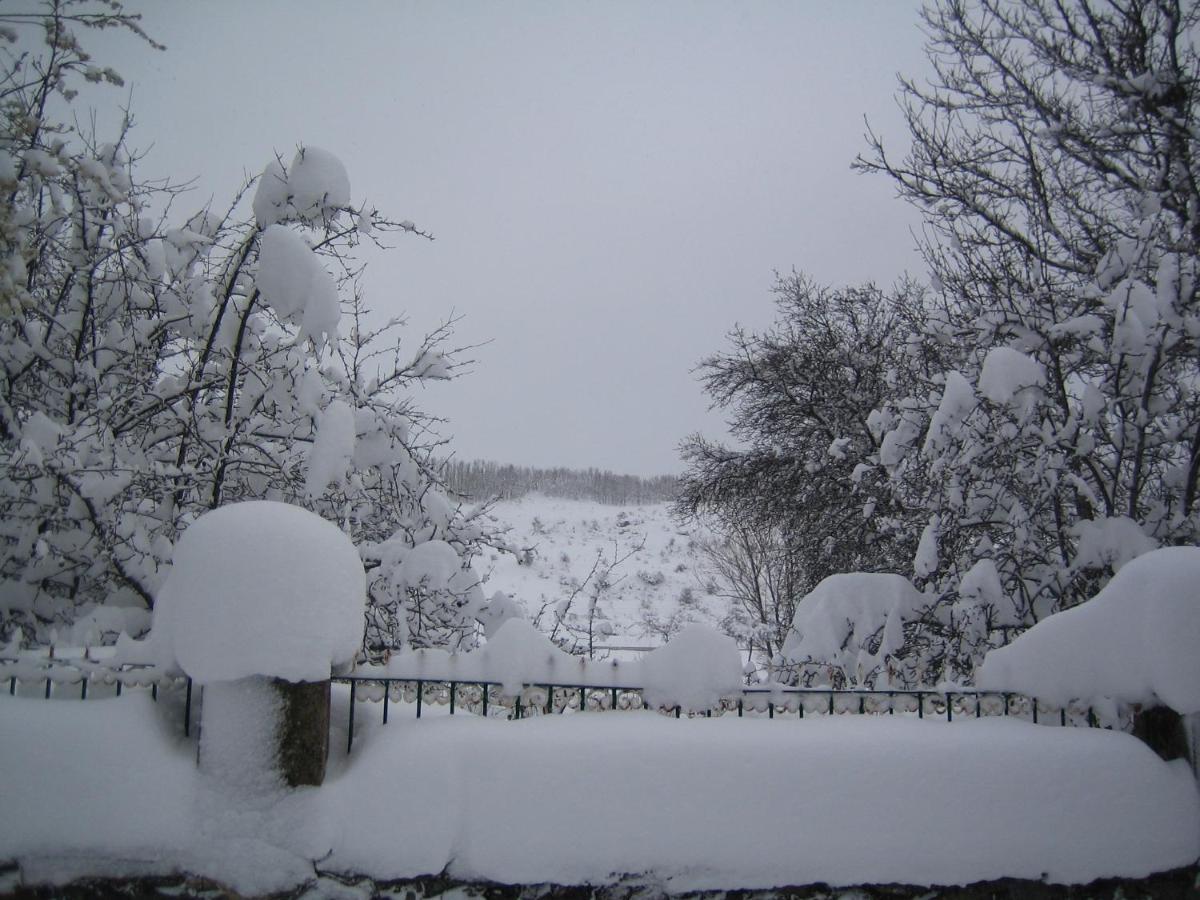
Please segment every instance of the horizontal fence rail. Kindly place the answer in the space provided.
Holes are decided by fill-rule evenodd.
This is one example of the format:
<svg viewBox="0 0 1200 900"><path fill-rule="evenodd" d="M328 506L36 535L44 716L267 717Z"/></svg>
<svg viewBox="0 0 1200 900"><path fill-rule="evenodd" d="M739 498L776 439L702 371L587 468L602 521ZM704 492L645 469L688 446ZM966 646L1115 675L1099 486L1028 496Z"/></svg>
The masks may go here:
<svg viewBox="0 0 1200 900"><path fill-rule="evenodd" d="M715 707L686 715L708 717L730 715L774 718L848 714L910 715L920 719L943 718L1021 717L1034 723L1067 726L1105 727L1092 707L1074 704L1058 707L1019 693L996 691L912 689L843 689L778 685L744 687L739 696L723 698ZM527 683L515 696L505 693L501 682L355 675L335 676L332 681L349 686L350 700L347 727L347 753L354 743L356 707L360 702L382 702L382 722L387 725L390 705L401 702L413 705L418 719L429 704L448 707L448 714L463 713L519 719L534 715L560 714L587 711L649 709L641 687L566 683ZM681 705L656 707L657 712L679 718L685 715Z"/></svg>
<svg viewBox="0 0 1200 900"><path fill-rule="evenodd" d="M686 714L690 717L731 716L769 718L845 715L903 715L927 718L1019 717L1037 724L1124 728L1128 725L1126 711L1098 717L1093 707L1076 704L1057 706L1015 692L886 688L876 689L841 689L770 684L747 686L737 695L723 698L710 709ZM387 725L391 704L406 703L413 707L418 720L429 705L449 708L447 713L516 719L537 715L600 711L650 709L640 685L526 682L516 694L505 692L502 682L419 677L344 674L333 676L332 682L348 686L347 754L354 744L356 708L362 702L382 702L382 723ZM23 652L17 657L0 657L0 685L7 682L10 696L24 688L24 696L57 697L121 696L124 689L148 687L155 702L164 691L181 703L184 735L191 735L193 714L193 681L180 672L151 664L116 663L88 654ZM681 706L655 706L655 711L680 718L686 713Z"/></svg>
<svg viewBox="0 0 1200 900"><path fill-rule="evenodd" d="M0 685L7 683L9 696L17 696L19 686L37 686L37 695L45 698L70 696L78 689L78 699L108 695L120 697L125 689L149 689L153 700L157 703L161 693L181 693L183 706L183 729L185 737L191 734L193 699L193 680L179 672L150 664L130 663L113 664L102 658L94 659L84 650L80 656L24 655L17 657L0 657Z"/></svg>

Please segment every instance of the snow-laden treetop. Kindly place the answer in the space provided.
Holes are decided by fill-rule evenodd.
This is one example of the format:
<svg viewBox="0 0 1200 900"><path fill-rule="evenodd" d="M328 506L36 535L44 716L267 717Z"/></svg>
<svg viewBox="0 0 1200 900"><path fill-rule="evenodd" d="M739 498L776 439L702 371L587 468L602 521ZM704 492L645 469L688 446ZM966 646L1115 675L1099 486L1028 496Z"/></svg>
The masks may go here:
<svg viewBox="0 0 1200 900"><path fill-rule="evenodd" d="M1105 697L1130 703L1165 704L1183 715L1200 711L1200 547L1170 547L1149 552L1125 564L1092 601L1044 619L1008 646L989 652L977 676L980 688L1023 692L1059 705L1071 700L1093 701Z"/></svg>
<svg viewBox="0 0 1200 900"><path fill-rule="evenodd" d="M230 504L202 515L185 530L175 548L173 566L157 599L152 638L165 643L184 672L200 683L231 680L253 675L273 676L292 681L318 681L329 677L332 666L351 660L361 647L364 626L365 576L362 562L352 542L337 526L300 507L268 500Z"/></svg>

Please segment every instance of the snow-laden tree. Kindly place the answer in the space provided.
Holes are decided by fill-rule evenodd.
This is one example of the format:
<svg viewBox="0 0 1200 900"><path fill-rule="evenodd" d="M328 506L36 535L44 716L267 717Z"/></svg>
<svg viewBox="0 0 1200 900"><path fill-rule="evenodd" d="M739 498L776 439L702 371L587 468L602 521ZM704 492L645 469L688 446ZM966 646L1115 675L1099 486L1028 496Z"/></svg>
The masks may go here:
<svg viewBox="0 0 1200 900"><path fill-rule="evenodd" d="M927 303L922 289L906 282L888 293L871 286L837 289L819 287L802 275L780 276L775 287L778 316L775 324L759 335L737 328L729 336L731 348L704 360L698 369L713 406L728 411L733 447L694 435L681 448L688 468L681 479L676 511L684 517L703 517L734 542L733 555L724 553L723 589L749 607L755 622L773 632L764 643L778 649L790 624L795 602L829 574L846 571L895 571L913 555L912 514L884 471L862 463L879 450L880 436L869 418L872 410L940 365L916 333ZM738 533L750 529L754 540L738 548Z"/></svg>
<svg viewBox="0 0 1200 900"><path fill-rule="evenodd" d="M470 644L484 599L469 560L495 533L482 510L466 511L442 487L435 420L414 405L410 391L424 381L452 378L462 359L448 345L452 322L409 344L402 343L400 320L373 327L360 290L355 249L364 239L380 245L389 233L421 234L411 222L391 222L366 204L352 205L349 177L336 156L303 146L288 163L277 157L220 215L206 209L171 228L173 190L140 186L124 142L102 148L49 117L47 96L70 102L72 77L120 79L114 72L90 68L76 33L104 22L137 30L137 22L106 5L65 7L51 1L40 16L7 20L19 48L21 27L45 31L45 47L8 54L0 146L0 176L11 196L3 220L9 313L0 323L0 511L5 543L0 565L0 622L5 639L19 626L29 641L48 641L55 629L74 628L76 640L143 630L178 534L199 514L224 503L261 497L303 505L338 523L355 541L371 574L366 651L375 656L401 644Z"/></svg>
<svg viewBox="0 0 1200 900"><path fill-rule="evenodd" d="M946 0L925 9L932 78L903 81L901 97L913 143L903 161L891 156L877 137L861 166L888 174L905 197L925 211L924 253L940 296L921 338L954 349L944 370L879 405L872 422L881 446L865 458L926 512L912 572L919 582L953 598L976 646L962 651L968 661L1015 629L1088 597L1124 561L1159 544L1196 542L1200 441L1200 315L1196 278L1200 215L1197 121L1200 62L1196 52L1200 7L1190 0L1070 0Z"/></svg>

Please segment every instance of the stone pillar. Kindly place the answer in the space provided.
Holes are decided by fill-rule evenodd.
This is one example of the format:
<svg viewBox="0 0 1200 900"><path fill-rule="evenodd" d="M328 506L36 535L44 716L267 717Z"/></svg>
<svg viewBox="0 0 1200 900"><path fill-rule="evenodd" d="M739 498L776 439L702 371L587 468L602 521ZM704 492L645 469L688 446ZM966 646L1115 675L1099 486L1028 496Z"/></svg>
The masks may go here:
<svg viewBox="0 0 1200 900"><path fill-rule="evenodd" d="M273 679L273 685L281 700L277 741L279 771L289 787L322 785L324 779L329 745L331 683L327 680L316 682L290 682L280 679Z"/></svg>

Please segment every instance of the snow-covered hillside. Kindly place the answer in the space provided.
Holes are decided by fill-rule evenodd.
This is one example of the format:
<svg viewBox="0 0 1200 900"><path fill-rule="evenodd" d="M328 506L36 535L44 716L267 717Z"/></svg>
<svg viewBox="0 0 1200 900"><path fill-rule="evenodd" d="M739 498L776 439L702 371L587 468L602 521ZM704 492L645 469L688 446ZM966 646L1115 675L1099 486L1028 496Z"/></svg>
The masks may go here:
<svg viewBox="0 0 1200 900"><path fill-rule="evenodd" d="M525 550L516 557L494 554L478 563L489 595L498 590L511 595L540 630L573 643L580 650L586 650L590 633L593 649L599 654L613 651L599 648L659 646L690 622L718 626L729 613L729 602L716 595L712 580L705 570L700 544L709 536L699 528L682 526L672 518L668 504L622 507L593 502L529 495L521 499L501 502L494 509L495 518L510 528L509 543Z"/></svg>

